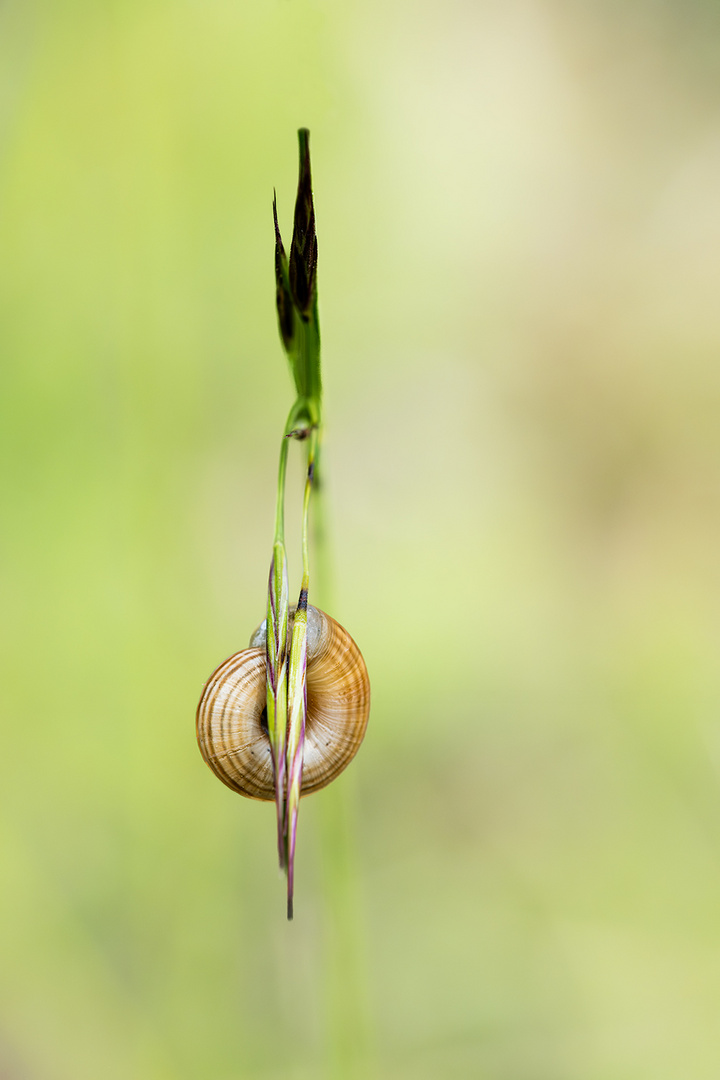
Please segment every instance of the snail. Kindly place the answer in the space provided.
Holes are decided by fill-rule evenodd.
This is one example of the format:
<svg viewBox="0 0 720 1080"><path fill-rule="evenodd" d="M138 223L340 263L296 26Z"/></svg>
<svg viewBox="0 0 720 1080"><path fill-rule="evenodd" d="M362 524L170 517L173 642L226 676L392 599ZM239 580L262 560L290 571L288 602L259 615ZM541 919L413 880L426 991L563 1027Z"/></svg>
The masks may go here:
<svg viewBox="0 0 720 1080"><path fill-rule="evenodd" d="M266 625L264 621L251 636L250 647L233 655L216 669L206 683L197 710L197 739L202 756L217 777L231 789L249 798L272 801L275 797L272 757L266 718ZM307 654L307 706L301 795L309 794L329 784L352 760L364 737L370 709L370 685L366 667L359 649L350 635L339 623L319 609L308 605ZM295 607L290 607L288 641L291 634Z"/></svg>

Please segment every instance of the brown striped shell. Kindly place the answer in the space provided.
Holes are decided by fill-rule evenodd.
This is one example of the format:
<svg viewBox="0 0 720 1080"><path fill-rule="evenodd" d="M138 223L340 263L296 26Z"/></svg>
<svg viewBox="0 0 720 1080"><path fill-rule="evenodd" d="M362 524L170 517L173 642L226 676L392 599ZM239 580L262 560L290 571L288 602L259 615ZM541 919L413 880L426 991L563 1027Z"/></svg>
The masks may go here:
<svg viewBox="0 0 720 1080"><path fill-rule="evenodd" d="M342 626L321 610L308 605L307 674L307 715L303 762L302 795L308 794L329 784L352 760L364 737L370 706L370 686L366 667L358 646ZM251 637L251 647L233 655L215 670L205 685L197 710L197 739L202 756L218 778L235 791L251 799L273 800L275 796L271 751L266 726L266 685L265 628L264 622ZM291 608L289 632L294 613Z"/></svg>

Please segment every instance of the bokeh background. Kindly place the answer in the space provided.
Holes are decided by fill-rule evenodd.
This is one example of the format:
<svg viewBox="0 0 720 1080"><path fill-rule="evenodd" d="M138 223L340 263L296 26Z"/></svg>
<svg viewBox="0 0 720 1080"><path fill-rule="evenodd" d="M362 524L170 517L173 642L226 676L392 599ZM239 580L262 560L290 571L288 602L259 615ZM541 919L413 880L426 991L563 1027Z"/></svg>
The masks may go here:
<svg viewBox="0 0 720 1080"><path fill-rule="evenodd" d="M720 363L720 17L714 2L510 0L4 0L0 6L0 445L1 449L0 1074L3 1080L303 1080L314 1078L550 1080L716 1080L720 1073ZM205 677L261 620L271 548L278 441L293 396L275 325L271 199L276 185L282 229L290 240L298 125L310 127L319 238L332 610L363 648L373 681L373 714L363 750L338 784L301 804L295 923L286 925L271 807L239 799L215 780L195 749L194 710ZM291 471L291 515L302 473Z"/></svg>

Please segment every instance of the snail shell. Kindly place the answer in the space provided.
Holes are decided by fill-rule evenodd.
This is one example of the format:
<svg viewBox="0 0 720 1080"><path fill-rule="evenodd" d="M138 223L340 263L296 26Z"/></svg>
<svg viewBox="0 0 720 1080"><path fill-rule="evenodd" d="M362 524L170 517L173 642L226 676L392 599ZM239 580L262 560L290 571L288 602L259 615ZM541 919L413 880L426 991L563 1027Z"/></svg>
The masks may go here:
<svg viewBox="0 0 720 1080"><path fill-rule="evenodd" d="M271 749L266 724L266 626L264 622L251 637L251 647L234 654L214 671L205 685L197 711L197 739L202 756L219 779L234 791L252 799L273 800L275 796ZM364 660L355 642L342 626L321 610L308 605L307 654L307 713L303 761L302 794L307 794L328 785L352 760L364 737L370 709L370 684ZM290 608L288 641L290 637L295 608Z"/></svg>

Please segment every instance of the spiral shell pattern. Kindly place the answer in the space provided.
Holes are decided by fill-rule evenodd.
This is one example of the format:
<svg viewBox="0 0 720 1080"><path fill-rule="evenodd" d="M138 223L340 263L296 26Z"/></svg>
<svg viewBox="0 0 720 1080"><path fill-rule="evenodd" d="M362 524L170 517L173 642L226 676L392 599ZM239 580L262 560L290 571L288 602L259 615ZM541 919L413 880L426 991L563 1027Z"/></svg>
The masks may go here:
<svg viewBox="0 0 720 1080"><path fill-rule="evenodd" d="M370 686L366 667L359 649L347 631L326 613L308 606L307 709L301 794L308 794L329 784L352 760L364 737L370 709ZM202 756L218 778L233 790L249 798L272 801L275 797L271 749L266 726L266 664L263 624L251 638L252 646L233 655L216 669L206 683L197 710L197 739ZM294 612L291 608L289 634Z"/></svg>

